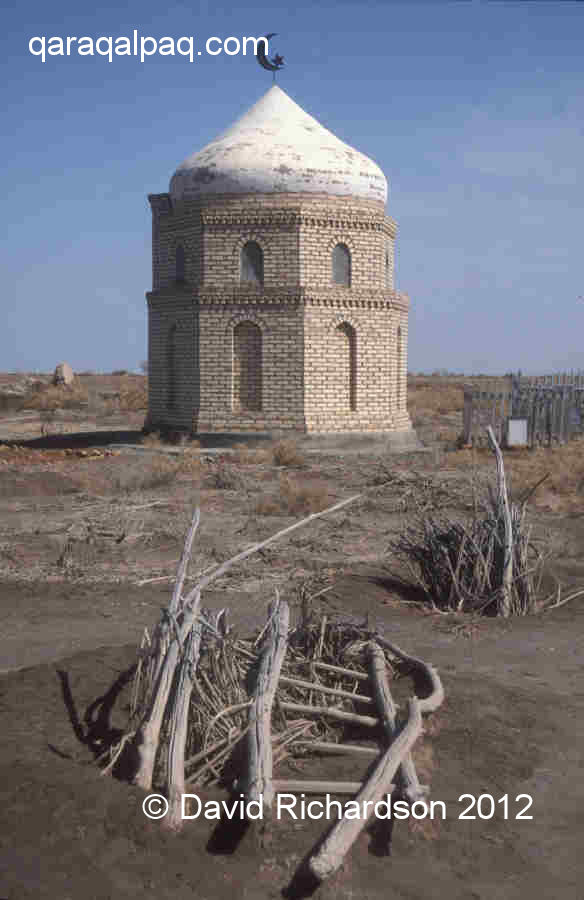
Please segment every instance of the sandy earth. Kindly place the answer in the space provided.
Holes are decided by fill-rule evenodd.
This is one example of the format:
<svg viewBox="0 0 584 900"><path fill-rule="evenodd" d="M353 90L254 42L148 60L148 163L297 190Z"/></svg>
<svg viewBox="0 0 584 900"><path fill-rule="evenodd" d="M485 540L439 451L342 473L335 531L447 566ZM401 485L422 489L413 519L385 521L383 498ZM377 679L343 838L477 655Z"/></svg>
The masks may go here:
<svg viewBox="0 0 584 900"><path fill-rule="evenodd" d="M161 898L257 898L314 896L318 898L429 898L522 900L542 897L580 900L583 895L584 771L583 602L578 600L555 611L515 621L452 619L403 602L384 558L384 547L410 514L409 499L397 482L391 490L374 488L377 461L358 455L348 465L342 455L312 461L300 478L325 484L331 503L366 485L371 499L330 523L314 523L204 596L207 607L229 606L232 620L245 634L262 622L273 583L290 587L326 577L331 588L321 599L323 611L367 617L402 647L438 666L446 691L447 703L429 719L424 742L413 754L434 798L447 804L446 821L394 822L390 857L379 855L375 830L360 836L340 872L316 891L294 877L301 861L326 830L323 822L282 820L274 826L271 847L260 853L247 833L237 838L211 821L190 821L180 836L170 837L142 814L142 792L122 780L101 777L94 761L103 746L120 734L126 722L127 687L123 675L134 662L141 628L154 624L167 600L171 580L138 582L172 572L181 546L176 512L193 487L186 476L167 488L142 490L130 500L136 506L153 503L135 525L146 537L117 545L103 524L122 521L121 503L102 493L92 497L79 487L91 465L95 484L117 466L136 466L131 455L94 459L10 450L0 454L0 562L2 625L0 646L2 827L0 831L0 899L47 898L98 900L144 897ZM279 476L267 466L241 467L241 490L212 490L205 481L218 463L212 462L197 492L203 508L200 567L292 523L299 515L258 515L252 510L256 493L272 489ZM550 571L574 587L584 584L584 516L549 515L534 524L550 530L559 548ZM492 820L461 821L461 794L509 796L510 819L504 820L500 803ZM428 456L390 460L397 472L427 466L428 476L438 477ZM328 776L356 779L355 763L327 760ZM531 821L514 818L526 802L514 802L519 793L532 796ZM68 562L57 564L70 534L76 535ZM317 778L318 765L299 762L300 771ZM88 543L86 535L90 523L98 537Z"/></svg>

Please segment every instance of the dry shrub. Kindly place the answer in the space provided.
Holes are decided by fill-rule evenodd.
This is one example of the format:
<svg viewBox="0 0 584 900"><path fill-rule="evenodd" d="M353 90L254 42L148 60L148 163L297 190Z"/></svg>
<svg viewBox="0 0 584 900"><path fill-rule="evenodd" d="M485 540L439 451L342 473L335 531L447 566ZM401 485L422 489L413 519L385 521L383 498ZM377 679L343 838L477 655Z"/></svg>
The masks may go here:
<svg viewBox="0 0 584 900"><path fill-rule="evenodd" d="M243 443L235 444L231 456L232 462L242 465L255 465L270 462L271 458L269 450L263 447L253 446Z"/></svg>
<svg viewBox="0 0 584 900"><path fill-rule="evenodd" d="M567 512L581 510L584 499L584 443L580 440L574 440L563 446L547 448L509 450L504 452L505 466L511 493L514 499L519 501L529 496L528 503L536 508ZM492 454L486 450L461 450L448 454L446 460L449 467L469 468L482 466L492 461ZM532 489L545 477L545 481L531 493Z"/></svg>
<svg viewBox="0 0 584 900"><path fill-rule="evenodd" d="M201 475L202 465L198 442L194 442L193 444L186 447L178 457L179 471L179 476L198 477Z"/></svg>
<svg viewBox="0 0 584 900"><path fill-rule="evenodd" d="M414 581L434 610L440 611L494 615L505 614L505 596L504 575L506 559L504 510L495 482L490 480L478 498L473 515L465 522L453 520L446 516L421 516L405 529L399 538L391 542L389 548L407 566ZM547 553L532 540L530 528L526 521L525 504L510 503L513 577L509 599L510 615L526 615L540 609L543 602L539 595Z"/></svg>
<svg viewBox="0 0 584 900"><path fill-rule="evenodd" d="M282 439L273 444L270 449L271 454L274 465L278 466L300 468L306 466L306 459L303 453L295 441L288 439Z"/></svg>
<svg viewBox="0 0 584 900"><path fill-rule="evenodd" d="M301 450L293 440L283 439L264 446L251 446L244 443L234 444L232 456L233 462L243 465L256 465L268 463L281 467L300 468L306 466L306 460Z"/></svg>
<svg viewBox="0 0 584 900"><path fill-rule="evenodd" d="M146 462L138 459L134 465L119 469L111 476L111 486L114 492L131 493L141 490L150 490L168 486L174 483L180 473L180 464L177 460L158 456Z"/></svg>
<svg viewBox="0 0 584 900"><path fill-rule="evenodd" d="M212 467L206 478L206 486L212 489L223 490L232 490L237 491L245 488L245 482L243 477L233 466L221 461Z"/></svg>
<svg viewBox="0 0 584 900"><path fill-rule="evenodd" d="M21 409L28 409L49 412L59 410L77 410L87 408L89 401L89 396L87 391L75 384L70 386L65 385L59 386L48 386L43 390L35 389L23 396L21 403Z"/></svg>
<svg viewBox="0 0 584 900"><path fill-rule="evenodd" d="M427 382L409 387L408 392L407 404L410 415L415 416L425 413L437 413L443 415L462 411L464 403L464 395L462 387L458 388L450 384L443 386Z"/></svg>
<svg viewBox="0 0 584 900"><path fill-rule="evenodd" d="M161 455L154 455L150 458L139 457L125 463L119 462L112 466L95 467L93 463L89 469L85 470L74 479L87 493L100 495L131 494L140 491L154 490L174 484L178 478L184 476L198 480L200 476L200 460L198 456L186 453L176 457Z"/></svg>
<svg viewBox="0 0 584 900"><path fill-rule="evenodd" d="M132 412L144 410L148 408L148 383L146 378L138 380L134 379L124 379L120 388L119 395L119 407L120 411Z"/></svg>
<svg viewBox="0 0 584 900"><path fill-rule="evenodd" d="M116 390L100 390L94 386L90 387L88 391L88 401L89 409L93 414L107 416L128 412L137 412L146 410L148 405L148 388L146 379L127 378L122 377L120 387Z"/></svg>
<svg viewBox="0 0 584 900"><path fill-rule="evenodd" d="M300 483L288 475L280 477L279 493L267 495L259 499L256 508L256 514L278 516L295 516L306 515L324 510L330 505L327 486L324 482L313 480Z"/></svg>

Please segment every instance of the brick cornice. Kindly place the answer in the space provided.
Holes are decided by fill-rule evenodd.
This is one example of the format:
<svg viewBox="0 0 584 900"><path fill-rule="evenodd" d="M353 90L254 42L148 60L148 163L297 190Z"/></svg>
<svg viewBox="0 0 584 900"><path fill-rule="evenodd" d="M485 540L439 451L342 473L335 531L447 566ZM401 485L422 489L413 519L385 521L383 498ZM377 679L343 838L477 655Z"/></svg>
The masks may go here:
<svg viewBox="0 0 584 900"><path fill-rule="evenodd" d="M169 214L172 210L172 203L170 195L167 193L163 193L159 194L148 194L148 200L153 212L160 214Z"/></svg>
<svg viewBox="0 0 584 900"><path fill-rule="evenodd" d="M201 213L201 219L204 226L211 229L251 227L258 228L305 227L321 228L335 230L366 230L379 232L387 229L386 223L377 217L359 216L361 215L339 217L338 211L324 211L318 215L299 212L279 211L269 211L255 212L242 210L236 213L215 212L205 211Z"/></svg>
<svg viewBox="0 0 584 900"><path fill-rule="evenodd" d="M398 227L396 222L390 216L386 216L383 222L382 227L382 231L390 237L395 239L397 233Z"/></svg>
<svg viewBox="0 0 584 900"><path fill-rule="evenodd" d="M358 290L323 286L291 288L287 285L275 286L259 290L235 285L225 285L220 287L206 286L193 289L176 285L157 291L151 291L146 294L148 305L155 304L157 300L163 303L171 299L183 300L187 297L191 298L194 304L203 306L235 304L250 305L305 305L329 307L360 308L368 309L377 308L393 308L407 310L409 306L409 297L405 293L384 289Z"/></svg>

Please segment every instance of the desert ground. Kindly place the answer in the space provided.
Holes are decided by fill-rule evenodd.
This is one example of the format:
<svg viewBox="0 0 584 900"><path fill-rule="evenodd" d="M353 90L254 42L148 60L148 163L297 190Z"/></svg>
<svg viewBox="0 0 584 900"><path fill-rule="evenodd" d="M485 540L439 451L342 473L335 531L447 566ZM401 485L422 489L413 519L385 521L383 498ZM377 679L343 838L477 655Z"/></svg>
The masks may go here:
<svg viewBox="0 0 584 900"><path fill-rule="evenodd" d="M407 404L424 449L390 454L382 441L242 440L201 435L196 445L143 436L146 378L136 375L78 375L73 388L47 388L48 376L0 375L0 565L2 616L0 666L3 739L0 748L2 803L0 898L82 900L136 898L220 900L237 894L244 900L309 896L294 878L301 861L323 832L323 822L283 820L275 823L269 850L261 853L245 833L236 846L220 841L212 821L189 821L179 835L170 835L142 814L142 791L121 778L102 777L96 759L126 729L131 671L144 627L152 628L166 605L193 507L200 504L201 518L190 577L310 514L358 493L361 497L338 512L319 518L236 567L204 594L206 608L228 607L230 619L244 636L261 627L276 587L298 616L301 596L314 595L319 612L369 623L404 648L439 668L447 702L427 720L424 738L413 750L422 779L447 807L446 820L394 822L390 856L379 854L371 828L361 834L340 871L311 894L320 900L380 898L474 900L580 899L583 895L584 773L584 690L582 686L584 596L555 609L512 619L433 611L390 545L418 516L446 515L462 519L472 511L475 485L495 467L490 451L459 448L463 378L411 376ZM564 597L584 586L584 442L577 440L564 447L504 452L512 496L519 498L549 472L528 502L527 513L533 534L550 552L540 591L547 596L560 584ZM498 808L492 819L461 820L463 794L509 796L509 818ZM337 759L325 762L338 778L354 779L356 763ZM530 819L516 819L520 793L531 796ZM297 759L292 770L314 778L315 762Z"/></svg>

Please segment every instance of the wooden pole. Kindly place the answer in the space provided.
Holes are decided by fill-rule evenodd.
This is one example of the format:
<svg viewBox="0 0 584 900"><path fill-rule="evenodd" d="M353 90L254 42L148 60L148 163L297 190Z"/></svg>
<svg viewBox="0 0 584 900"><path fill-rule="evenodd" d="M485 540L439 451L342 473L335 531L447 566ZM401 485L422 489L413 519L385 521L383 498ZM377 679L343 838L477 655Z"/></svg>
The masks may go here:
<svg viewBox="0 0 584 900"><path fill-rule="evenodd" d="M369 655L370 671L380 718L386 733L388 746L398 734L398 727L396 721L396 708L391 693L387 677L385 654L378 644L372 641L369 645ZM397 776L397 783L400 790L410 803L423 798L424 794L421 788L411 753L408 752L400 765Z"/></svg>
<svg viewBox="0 0 584 900"><path fill-rule="evenodd" d="M351 755L369 758L374 758L379 757L380 753L379 749L371 747L354 744L348 744L322 741L306 740L294 741L294 747L307 746L312 751L326 755Z"/></svg>
<svg viewBox="0 0 584 900"><path fill-rule="evenodd" d="M351 713L329 707L295 703L286 701L280 701L279 706L285 711L301 713L312 715L327 717L338 721L360 725L367 727L374 728L379 725L379 720L374 717Z"/></svg>
<svg viewBox="0 0 584 900"><path fill-rule="evenodd" d="M498 492L498 512L503 520L503 534L504 552L503 569L501 579L501 598L498 605L499 614L505 617L510 617L512 604L513 570L513 542L512 523L506 484L503 457L492 428L488 426L487 431L489 442L496 456Z"/></svg>
<svg viewBox="0 0 584 900"><path fill-rule="evenodd" d="M195 674L200 652L202 629L201 623L195 622L184 646L182 658L179 664L177 683L171 718L168 757L168 793L169 809L163 821L163 826L172 831L179 831L182 827L182 796L185 792L185 750L188 733L188 715Z"/></svg>
<svg viewBox="0 0 584 900"><path fill-rule="evenodd" d="M193 599L188 609L184 611L183 619L180 636L174 638L168 650L162 666L158 680L154 688L154 696L143 720L136 734L135 740L139 761L138 767L134 780L135 784L147 790L151 790L153 772L163 719L171 689L177 664L181 649L198 615L200 603L200 594L196 594Z"/></svg>
<svg viewBox="0 0 584 900"><path fill-rule="evenodd" d="M380 634L374 634L373 639L381 646L387 649L395 656L419 669L424 675L428 682L431 689L430 693L427 697L419 699L420 708L422 713L427 713L432 712L439 708L443 701L445 696L443 686L436 669L428 663L421 659L408 654L395 644L389 641Z"/></svg>
<svg viewBox="0 0 584 900"><path fill-rule="evenodd" d="M248 801L259 801L263 797L263 818L261 824L261 833L265 837L271 814L274 795L271 726L272 707L286 650L289 624L289 605L278 598L276 603L270 605L268 630L260 660L254 693L249 710L247 739L248 765L245 789Z"/></svg>
<svg viewBox="0 0 584 900"><path fill-rule="evenodd" d="M159 743L163 719L173 682L175 670L181 649L185 643L198 614L200 603L200 592L191 592L187 601L183 601L182 590L192 550L192 545L200 520L200 510L196 507L179 564L175 586L168 608L157 630L158 636L154 661L150 670L153 674L145 713L135 736L134 741L138 757L138 764L134 782L146 790L151 790L154 766Z"/></svg>
<svg viewBox="0 0 584 900"><path fill-rule="evenodd" d="M326 693L348 699L354 702L369 705L373 705L373 699L366 695L353 693L345 690L329 687L316 682L306 681L286 676L280 676L280 683L298 687L302 689L313 690L319 693Z"/></svg>
<svg viewBox="0 0 584 900"><path fill-rule="evenodd" d="M374 770L355 798L361 812L357 818L341 818L335 824L316 853L309 860L309 870L320 882L335 872L341 865L346 854L372 814L375 801L390 791L393 779L404 757L411 748L422 731L422 720L418 698L414 697L409 702L409 717L406 726L377 764Z"/></svg>

